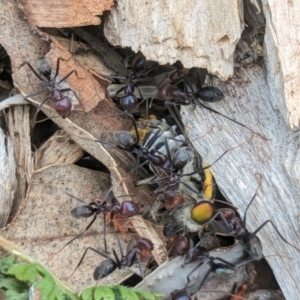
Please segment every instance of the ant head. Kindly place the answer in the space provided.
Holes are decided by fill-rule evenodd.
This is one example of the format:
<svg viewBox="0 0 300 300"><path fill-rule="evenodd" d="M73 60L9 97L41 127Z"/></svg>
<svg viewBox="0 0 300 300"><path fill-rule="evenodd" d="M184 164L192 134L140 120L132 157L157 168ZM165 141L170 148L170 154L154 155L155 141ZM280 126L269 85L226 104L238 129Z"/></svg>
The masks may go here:
<svg viewBox="0 0 300 300"><path fill-rule="evenodd" d="M242 237L241 241L244 246L245 249L251 258L255 260L258 260L262 258L262 245L260 239L254 234L249 233L249 236L246 236L244 240Z"/></svg>
<svg viewBox="0 0 300 300"><path fill-rule="evenodd" d="M216 211L214 205L209 201L201 201L192 208L191 211L190 216L191 220L200 225L202 225L209 221L214 215Z"/></svg>
<svg viewBox="0 0 300 300"><path fill-rule="evenodd" d="M172 158L172 163L173 167L177 170L180 170L184 168L187 163L191 160L194 154L192 149L189 147L182 147L176 151Z"/></svg>
<svg viewBox="0 0 300 300"><path fill-rule="evenodd" d="M95 268L93 276L95 280L99 280L107 276L113 272L117 267L117 264L113 259L109 258L103 261Z"/></svg>
<svg viewBox="0 0 300 300"><path fill-rule="evenodd" d="M176 250L179 255L183 255L187 253L189 251L190 247L190 243L187 237L183 235L179 236L176 242Z"/></svg>
<svg viewBox="0 0 300 300"><path fill-rule="evenodd" d="M137 138L131 133L127 131L118 131L114 133L113 136L118 145L123 148L128 150L134 148L137 144Z"/></svg>
<svg viewBox="0 0 300 300"><path fill-rule="evenodd" d="M49 59L45 57L42 57L37 60L37 68L41 73L42 75L48 79L50 79L52 71L51 64L50 60Z"/></svg>

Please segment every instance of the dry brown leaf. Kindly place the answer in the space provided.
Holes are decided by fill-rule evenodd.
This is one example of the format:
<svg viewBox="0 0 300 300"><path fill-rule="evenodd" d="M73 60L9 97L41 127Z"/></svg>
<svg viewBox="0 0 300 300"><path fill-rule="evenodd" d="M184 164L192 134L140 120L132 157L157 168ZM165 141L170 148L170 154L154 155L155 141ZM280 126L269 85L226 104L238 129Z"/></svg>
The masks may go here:
<svg viewBox="0 0 300 300"><path fill-rule="evenodd" d="M56 255L46 264L50 256L62 247L85 228L92 219L74 219L70 213L71 209L82 204L62 192L63 190L89 203L105 195L110 186L110 179L108 174L71 165L67 166L51 167L34 173L28 191L27 196L19 213L7 230L0 234L21 247L23 251L47 266L59 279L69 276L75 268L87 246L97 249L104 250L103 239L103 216L99 215L96 221L83 237L77 239ZM93 278L94 269L104 258L90 251L79 268L71 278L64 280L67 284L77 290L96 283ZM112 284L123 280L130 272L126 270L121 272L116 271L111 275L100 281L100 284ZM108 250L117 249L116 236L113 228L109 226L107 238ZM131 238L127 234L126 239Z"/></svg>
<svg viewBox="0 0 300 300"><path fill-rule="evenodd" d="M58 0L43 1L33 0L21 0L21 2L28 14L31 21L38 27L54 27L58 28L78 26L99 25L101 22L99 15L102 15L105 10L110 10L114 3L114 0L95 0L91 1L73 0L62 1Z"/></svg>

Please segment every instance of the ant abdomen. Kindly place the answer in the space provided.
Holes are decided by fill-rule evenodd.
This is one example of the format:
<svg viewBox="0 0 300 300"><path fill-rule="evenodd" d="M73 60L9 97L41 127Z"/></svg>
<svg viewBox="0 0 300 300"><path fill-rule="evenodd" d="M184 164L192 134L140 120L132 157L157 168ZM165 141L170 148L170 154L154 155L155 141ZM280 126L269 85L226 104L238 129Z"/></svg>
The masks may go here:
<svg viewBox="0 0 300 300"><path fill-rule="evenodd" d="M219 89L215 87L211 86L207 86L202 88L197 92L196 96L200 98L202 100L206 102L217 102L221 101L224 97L224 96L223 92Z"/></svg>
<svg viewBox="0 0 300 300"><path fill-rule="evenodd" d="M83 206L79 206L72 209L71 212L72 217L77 218L87 218L93 215L94 214L94 210L91 206L87 205L81 205Z"/></svg>
<svg viewBox="0 0 300 300"><path fill-rule="evenodd" d="M93 276L95 280L99 280L107 276L113 272L117 267L117 263L112 259L111 260L110 258L103 261L96 267L94 271Z"/></svg>
<svg viewBox="0 0 300 300"><path fill-rule="evenodd" d="M173 166L175 169L179 170L183 169L186 164L191 160L194 154L193 150L189 147L182 147L176 151L172 158Z"/></svg>
<svg viewBox="0 0 300 300"><path fill-rule="evenodd" d="M255 260L260 260L262 257L262 246L261 242L258 237L254 234L250 233L248 233L240 240L242 244L243 244L245 249L251 258Z"/></svg>
<svg viewBox="0 0 300 300"><path fill-rule="evenodd" d="M60 99L57 101L55 101L53 107L59 115L63 118L64 118L68 117L71 113L72 108L72 104L71 100L68 96L64 96L64 97Z"/></svg>

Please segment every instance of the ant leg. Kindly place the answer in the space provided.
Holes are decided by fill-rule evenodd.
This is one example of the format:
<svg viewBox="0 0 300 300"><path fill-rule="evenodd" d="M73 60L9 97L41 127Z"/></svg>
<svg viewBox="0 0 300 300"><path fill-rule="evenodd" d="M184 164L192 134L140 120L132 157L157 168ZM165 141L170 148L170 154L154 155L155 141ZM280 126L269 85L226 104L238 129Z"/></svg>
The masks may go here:
<svg viewBox="0 0 300 300"><path fill-rule="evenodd" d="M37 78L44 82L46 82L46 80L41 77L40 76L36 71L31 65L29 62L26 61L20 65L19 68L19 69L25 65L26 64L31 70L35 75Z"/></svg>
<svg viewBox="0 0 300 300"><path fill-rule="evenodd" d="M75 199L80 202L84 204L85 204L87 203L83 200L69 193L64 191L61 189L57 187L57 189L58 189L70 197Z"/></svg>
<svg viewBox="0 0 300 300"><path fill-rule="evenodd" d="M227 150L219 157L212 163L211 164L204 167L200 170L197 170L193 172L185 174L182 174L182 176L190 176L194 174L199 173L201 171L203 171L209 168L210 168L216 163L227 153L235 149L240 147L251 139L253 135L252 135L242 143L234 147Z"/></svg>
<svg viewBox="0 0 300 300"><path fill-rule="evenodd" d="M200 290L206 280L209 275L213 270L213 268L211 265L205 274L198 287L198 290Z"/></svg>
<svg viewBox="0 0 300 300"><path fill-rule="evenodd" d="M73 70L69 73L58 82L56 83L59 84L64 81L71 75L74 73L78 76L78 75L76 70Z"/></svg>
<svg viewBox="0 0 300 300"><path fill-rule="evenodd" d="M166 100L165 105L167 108L171 115L174 119L181 132L184 133L185 131L184 132L184 127L182 121L181 122L179 115L180 117L180 114L177 108L176 103L172 104L172 106L166 103L168 102ZM174 112L173 109L171 107L173 106L174 108Z"/></svg>
<svg viewBox="0 0 300 300"><path fill-rule="evenodd" d="M117 95L126 88L125 87L125 86L121 88L115 93Z"/></svg>
<svg viewBox="0 0 300 300"><path fill-rule="evenodd" d="M255 192L252 198L248 204L245 210L244 215L244 216L242 224L243 228L247 227L246 226L246 214L250 206L256 197L256 196L258 192L258 190L261 185L262 180L262 176L259 173L259 183Z"/></svg>
<svg viewBox="0 0 300 300"><path fill-rule="evenodd" d="M91 250L98 254L107 259L110 257L101 251L99 250L97 250L91 247L87 247L86 250L85 250L83 255L80 260L75 269L70 276L67 277L72 277L75 272L79 267L82 263L85 256L88 250Z"/></svg>
<svg viewBox="0 0 300 300"><path fill-rule="evenodd" d="M204 261L200 261L191 271L187 276L187 282L186 286L188 286L188 284L189 284L191 280L190 279L190 275L193 273L199 268L203 265Z"/></svg>
<svg viewBox="0 0 300 300"><path fill-rule="evenodd" d="M120 253L123 258L124 255L123 250L120 239L121 238L117 237L118 245L120 252Z"/></svg>
<svg viewBox="0 0 300 300"><path fill-rule="evenodd" d="M40 94L48 90L49 89L44 89L38 92L33 93L23 97L25 98L23 99L28 100L27 98L30 98Z"/></svg>
<svg viewBox="0 0 300 300"><path fill-rule="evenodd" d="M256 132L247 126L231 118L230 118L223 114L203 104L199 101L198 104L203 107L212 112L221 116L222 116L227 119L245 128L252 132L254 134L259 136L264 140L269 140L266 137L261 134Z"/></svg>
<svg viewBox="0 0 300 300"><path fill-rule="evenodd" d="M53 257L54 256L58 254L60 252L67 246L73 242L73 241L79 237L89 229L95 221L97 216L96 213L94 217L92 220L84 230L85 231L83 231L77 235L72 239L65 244L62 248L50 256L48 260L47 261L47 262L51 260Z"/></svg>
<svg viewBox="0 0 300 300"><path fill-rule="evenodd" d="M273 227L276 231L279 236L280 236L283 241L298 251L300 251L300 249L286 240L282 235L278 229L275 225L271 220L266 220L263 224L258 227L253 233L254 235L258 232L269 222L271 223Z"/></svg>
<svg viewBox="0 0 300 300"><path fill-rule="evenodd" d="M56 71L55 76L54 74L53 80L57 77L59 73L60 63L61 59L63 61L67 61L64 59L59 57L57 60Z"/></svg>
<svg viewBox="0 0 300 300"><path fill-rule="evenodd" d="M141 275L141 276L144 280L144 277L145 279L144 272L140 258L140 256L138 255L136 255L136 258L138 262L139 268Z"/></svg>
<svg viewBox="0 0 300 300"><path fill-rule="evenodd" d="M34 127L35 121L36 119L38 114L42 107L45 103L47 100L51 98L51 96L46 97L42 102L41 102L37 108L36 112L35 112L32 122Z"/></svg>

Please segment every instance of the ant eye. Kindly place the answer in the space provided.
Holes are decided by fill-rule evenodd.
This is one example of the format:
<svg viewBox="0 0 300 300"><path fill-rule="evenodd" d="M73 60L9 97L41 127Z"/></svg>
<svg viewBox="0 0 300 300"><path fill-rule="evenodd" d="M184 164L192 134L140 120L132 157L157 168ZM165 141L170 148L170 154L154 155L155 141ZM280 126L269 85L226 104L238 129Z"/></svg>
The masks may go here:
<svg viewBox="0 0 300 300"><path fill-rule="evenodd" d="M192 208L190 216L191 220L201 225L202 225L209 221L215 213L215 210L213 204L208 201L203 201L197 204Z"/></svg>

